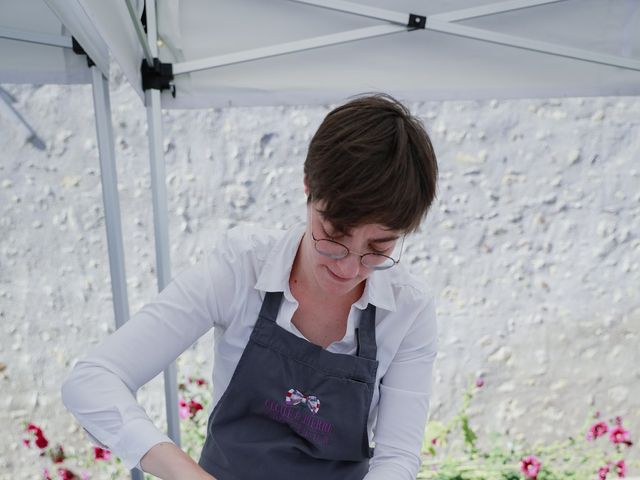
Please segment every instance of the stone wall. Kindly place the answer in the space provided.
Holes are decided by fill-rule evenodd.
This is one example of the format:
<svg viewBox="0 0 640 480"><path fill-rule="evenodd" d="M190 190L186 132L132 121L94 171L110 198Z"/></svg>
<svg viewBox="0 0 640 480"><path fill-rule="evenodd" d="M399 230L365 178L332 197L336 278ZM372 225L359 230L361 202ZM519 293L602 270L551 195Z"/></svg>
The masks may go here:
<svg viewBox="0 0 640 480"><path fill-rule="evenodd" d="M635 98L588 98L474 102L428 102L408 104L430 131L441 169L438 200L421 230L406 241L403 261L430 283L438 304L440 351L436 367L431 419L449 419L460 406L462 390L479 374L486 381L472 409L472 422L482 435L492 431L511 434L518 438L554 440L579 432L587 415L597 408L607 417L621 415L637 443L640 432L640 187L640 100ZM0 472L11 472L10 478L35 479L40 470L20 442L20 422L33 420L66 444L79 447L87 444L80 428L60 402L59 385L75 361L114 329L106 240L91 93L90 87L4 86L17 100L15 105L46 142L44 151L31 146L8 117L0 117L0 423L7 435L0 439ZM309 140L330 106L216 109L164 112L172 267L174 275L204 257L215 233L245 221L284 228L303 219L302 165ZM132 315L156 293L152 213L145 114L138 99L117 74L111 92L130 307ZM211 331L180 357L181 372L210 375L212 336ZM161 375L140 390L139 399L158 426L165 425Z"/></svg>

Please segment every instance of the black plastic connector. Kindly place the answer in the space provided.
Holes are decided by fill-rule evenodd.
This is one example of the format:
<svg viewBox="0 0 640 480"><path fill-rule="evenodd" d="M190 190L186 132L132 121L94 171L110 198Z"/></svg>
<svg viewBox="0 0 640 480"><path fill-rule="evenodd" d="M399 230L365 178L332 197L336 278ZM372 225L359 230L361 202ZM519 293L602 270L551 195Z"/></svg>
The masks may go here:
<svg viewBox="0 0 640 480"><path fill-rule="evenodd" d="M170 90L175 99L175 86L170 83L174 78L172 68L172 64L168 63L161 63L158 58L154 58L152 67L144 58L141 65L142 86L143 90L154 89L162 91L163 90Z"/></svg>
<svg viewBox="0 0 640 480"><path fill-rule="evenodd" d="M87 63L88 67L91 67L95 65L95 63L89 56L82 47L76 39L72 35L72 48L73 52L79 55L85 55L87 58Z"/></svg>
<svg viewBox="0 0 640 480"><path fill-rule="evenodd" d="M425 29L426 27L426 23L427 17L422 15L410 14L409 19L407 26L412 29Z"/></svg>

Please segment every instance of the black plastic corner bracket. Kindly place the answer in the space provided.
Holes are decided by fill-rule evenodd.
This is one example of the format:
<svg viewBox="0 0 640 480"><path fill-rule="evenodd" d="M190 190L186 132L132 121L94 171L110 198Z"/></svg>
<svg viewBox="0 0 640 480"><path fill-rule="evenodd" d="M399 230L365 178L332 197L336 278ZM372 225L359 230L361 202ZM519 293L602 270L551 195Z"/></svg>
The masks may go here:
<svg viewBox="0 0 640 480"><path fill-rule="evenodd" d="M407 26L412 29L425 29L426 27L426 23L427 17L425 16L418 15L414 14L410 14L409 19Z"/></svg>
<svg viewBox="0 0 640 480"><path fill-rule="evenodd" d="M143 59L141 66L142 86L143 90L154 89L162 91L167 89L171 91L173 97L175 98L175 86L170 83L174 78L172 68L172 64L168 63L161 63L158 58L154 58L152 67L149 65L146 59Z"/></svg>
<svg viewBox="0 0 640 480"><path fill-rule="evenodd" d="M73 52L79 55L85 55L87 58L87 63L88 67L91 67L95 65L95 62L87 55L85 51L76 39L72 35L72 48Z"/></svg>

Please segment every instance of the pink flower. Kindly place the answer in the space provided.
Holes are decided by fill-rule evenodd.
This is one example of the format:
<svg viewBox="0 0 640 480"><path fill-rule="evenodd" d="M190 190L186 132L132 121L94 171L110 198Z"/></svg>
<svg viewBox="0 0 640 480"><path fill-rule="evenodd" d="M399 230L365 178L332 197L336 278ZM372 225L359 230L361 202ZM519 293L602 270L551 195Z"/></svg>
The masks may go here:
<svg viewBox="0 0 640 480"><path fill-rule="evenodd" d="M102 460L107 461L109 460L111 456L111 452L108 450L104 449L100 447L94 447L94 459L97 460Z"/></svg>
<svg viewBox="0 0 640 480"><path fill-rule="evenodd" d="M614 464L616 468L616 472L619 478L623 478L626 477L626 467L624 459L623 459Z"/></svg>
<svg viewBox="0 0 640 480"><path fill-rule="evenodd" d="M596 423L591 426L589 431L587 434L587 440L593 440L605 435L608 430L608 425L604 422L601 421Z"/></svg>
<svg viewBox="0 0 640 480"><path fill-rule="evenodd" d="M188 417L193 418L199 410L203 410L203 406L198 402L193 400L189 400L189 402L182 398L179 398L179 416L182 420Z"/></svg>
<svg viewBox="0 0 640 480"><path fill-rule="evenodd" d="M179 401L179 417L182 419L189 417L189 407L186 401L182 398L180 398Z"/></svg>
<svg viewBox="0 0 640 480"><path fill-rule="evenodd" d="M53 480L48 469L46 467L43 472L43 479L46 480Z"/></svg>
<svg viewBox="0 0 640 480"><path fill-rule="evenodd" d="M79 478L71 471L65 468L59 468L58 471L59 478L62 480L79 480Z"/></svg>
<svg viewBox="0 0 640 480"><path fill-rule="evenodd" d="M609 471L609 466L607 465L600 467L598 471L598 476L599 480L606 480L607 474Z"/></svg>
<svg viewBox="0 0 640 480"><path fill-rule="evenodd" d="M538 458L532 455L525 457L521 460L520 465L521 470L524 474L527 479L531 479L536 480L538 474L541 466L542 465Z"/></svg>
<svg viewBox="0 0 640 480"><path fill-rule="evenodd" d="M83 471L82 474L82 480L89 480L90 478L89 473L87 471Z"/></svg>
<svg viewBox="0 0 640 480"><path fill-rule="evenodd" d="M615 444L625 443L628 447L632 445L632 443L629 439L629 432L622 427L621 425L617 425L611 429L610 436L610 440Z"/></svg>
<svg viewBox="0 0 640 480"><path fill-rule="evenodd" d="M484 384L484 379L482 377L478 377L480 378L477 378L475 384L477 388L481 388Z"/></svg>

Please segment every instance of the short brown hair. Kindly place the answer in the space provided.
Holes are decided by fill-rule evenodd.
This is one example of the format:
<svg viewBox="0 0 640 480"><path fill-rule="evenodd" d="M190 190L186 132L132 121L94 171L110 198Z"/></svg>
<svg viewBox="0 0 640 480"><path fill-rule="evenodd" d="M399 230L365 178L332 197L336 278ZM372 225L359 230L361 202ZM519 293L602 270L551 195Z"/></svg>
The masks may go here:
<svg viewBox="0 0 640 480"><path fill-rule="evenodd" d="M304 166L304 172L309 191L308 201L322 201L321 215L335 228L344 233L356 226L375 222L391 229L407 232L415 231L427 213L436 195L438 169L436 157L429 137L420 120L412 115L406 107L389 95L378 93L357 98L332 110L326 117L311 140Z"/></svg>

